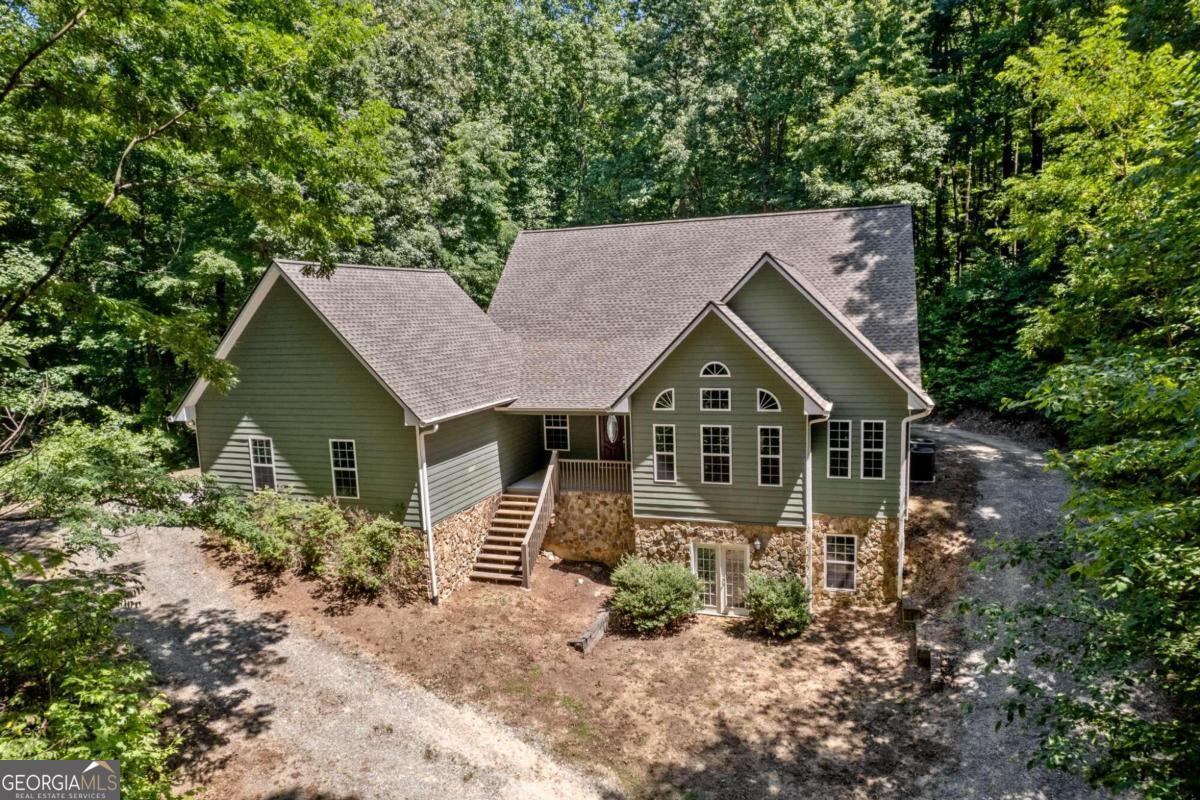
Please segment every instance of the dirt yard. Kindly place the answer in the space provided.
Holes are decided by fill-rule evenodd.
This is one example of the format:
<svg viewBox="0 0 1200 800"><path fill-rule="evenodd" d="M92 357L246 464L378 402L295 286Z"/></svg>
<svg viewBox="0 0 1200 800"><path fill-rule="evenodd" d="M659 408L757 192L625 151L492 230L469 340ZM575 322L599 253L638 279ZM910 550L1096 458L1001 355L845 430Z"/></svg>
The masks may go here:
<svg viewBox="0 0 1200 800"><path fill-rule="evenodd" d="M911 658L911 631L898 624L894 610L826 612L797 642L776 645L757 638L740 621L703 616L674 635L646 639L612 632L585 658L566 643L588 626L610 593L603 573L585 565L541 559L535 572L532 593L509 587L469 583L438 607L371 605L349 608L324 602L309 584L293 578L268 588L249 575L239 576L263 613L278 613L319 631L333 629L445 698L475 703L548 741L555 753L580 765L615 774L631 797L725 798L906 796L946 765L955 750L949 732L960 710L947 696L927 689L927 674ZM966 550L960 512L974 494L970 472L955 480L941 480L913 502L920 529L908 558L916 587L943 601L961 585ZM945 474L965 466L945 464Z"/></svg>

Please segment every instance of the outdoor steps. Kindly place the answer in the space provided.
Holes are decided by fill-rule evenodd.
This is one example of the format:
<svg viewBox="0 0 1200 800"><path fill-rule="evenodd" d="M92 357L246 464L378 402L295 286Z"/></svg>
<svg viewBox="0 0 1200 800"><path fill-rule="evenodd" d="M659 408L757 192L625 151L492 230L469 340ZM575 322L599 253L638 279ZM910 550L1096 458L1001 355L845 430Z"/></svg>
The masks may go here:
<svg viewBox="0 0 1200 800"><path fill-rule="evenodd" d="M530 523L538 499L535 495L505 493L501 495L500 503L493 516L490 529L480 549L470 578L474 580L519 584L523 583L521 564L521 544Z"/></svg>

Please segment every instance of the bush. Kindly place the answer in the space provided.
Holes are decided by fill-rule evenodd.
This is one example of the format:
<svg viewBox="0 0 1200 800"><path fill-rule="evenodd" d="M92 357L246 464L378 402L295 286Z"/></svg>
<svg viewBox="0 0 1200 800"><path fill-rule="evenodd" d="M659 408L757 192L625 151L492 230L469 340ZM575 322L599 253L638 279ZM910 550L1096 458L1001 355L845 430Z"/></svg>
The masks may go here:
<svg viewBox="0 0 1200 800"><path fill-rule="evenodd" d="M349 533L350 525L343 510L330 500L326 499L319 502L307 505L299 519L295 533L296 553L299 571L320 575L324 574L326 561L336 543Z"/></svg>
<svg viewBox="0 0 1200 800"><path fill-rule="evenodd" d="M265 490L249 495L204 483L194 492L195 501L189 519L214 533L224 546L274 573L289 569L326 578L347 594L371 595L390 587L404 603L416 598L426 590L422 536L389 516L378 516L342 507L331 500L305 501L286 493Z"/></svg>
<svg viewBox="0 0 1200 800"><path fill-rule="evenodd" d="M777 638L792 638L802 633L810 623L812 618L808 608L809 594L803 581L793 576L785 577L774 577L751 572L747 577L747 586L743 599L744 604L749 610L751 623L760 633Z"/></svg>
<svg viewBox="0 0 1200 800"><path fill-rule="evenodd" d="M700 606L700 582L686 567L676 564L651 564L636 556L625 556L610 577L616 589L612 601L612 607L620 620L640 632L661 631L693 615Z"/></svg>
<svg viewBox="0 0 1200 800"><path fill-rule="evenodd" d="M168 703L156 690L150 667L118 636L115 610L135 593L135 586L126 575L74 572L49 578L30 555L18 560L0 552L0 699L0 759L118 759L121 767L121 798L144 800L171 797L172 773L169 761L179 747L179 738L168 734L162 722Z"/></svg>
<svg viewBox="0 0 1200 800"><path fill-rule="evenodd" d="M340 540L338 547L338 560L335 571L338 581L345 591L353 593L373 594L378 592L388 580L394 554L399 540L406 530L402 524L382 517L374 517L356 526Z"/></svg>

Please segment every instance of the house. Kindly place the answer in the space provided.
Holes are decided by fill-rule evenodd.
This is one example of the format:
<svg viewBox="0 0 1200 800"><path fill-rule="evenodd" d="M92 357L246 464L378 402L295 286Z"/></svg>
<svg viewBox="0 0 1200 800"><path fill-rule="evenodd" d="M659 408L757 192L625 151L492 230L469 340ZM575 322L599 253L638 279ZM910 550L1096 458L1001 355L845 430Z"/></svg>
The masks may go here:
<svg viewBox="0 0 1200 800"><path fill-rule="evenodd" d="M532 560L543 547L566 557L615 563L625 552L688 564L702 580L707 611L738 613L747 570L803 575L818 601L842 597L866 603L896 599L902 579L909 426L934 406L921 386L910 208L895 205L521 232L485 314L444 272L341 264L330 277L313 276L310 264L278 259L270 266L221 342L217 355L238 367L238 385L224 394L197 380L171 419L196 425L200 466L223 483L251 490L275 486L399 515L426 536L431 596L436 602L472 577L529 585Z"/></svg>

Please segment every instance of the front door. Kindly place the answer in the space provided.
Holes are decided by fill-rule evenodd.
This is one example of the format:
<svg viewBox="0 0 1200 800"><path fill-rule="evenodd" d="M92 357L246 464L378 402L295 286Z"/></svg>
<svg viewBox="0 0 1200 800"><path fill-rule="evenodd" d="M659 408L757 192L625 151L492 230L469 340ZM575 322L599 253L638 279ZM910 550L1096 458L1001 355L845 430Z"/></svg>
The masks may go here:
<svg viewBox="0 0 1200 800"><path fill-rule="evenodd" d="M611 416L597 416L598 458L605 461L628 461L626 442L626 417L613 415Z"/></svg>
<svg viewBox="0 0 1200 800"><path fill-rule="evenodd" d="M696 544L693 553L693 571L701 581L701 601L705 610L721 614L744 613L744 598L748 560L748 551L745 545Z"/></svg>

